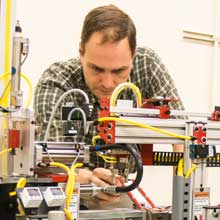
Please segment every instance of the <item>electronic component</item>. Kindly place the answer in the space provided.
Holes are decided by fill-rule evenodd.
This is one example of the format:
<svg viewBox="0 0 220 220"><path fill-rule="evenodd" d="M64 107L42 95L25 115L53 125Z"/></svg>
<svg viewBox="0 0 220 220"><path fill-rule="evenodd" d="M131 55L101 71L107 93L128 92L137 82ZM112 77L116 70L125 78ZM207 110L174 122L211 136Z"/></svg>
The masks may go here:
<svg viewBox="0 0 220 220"><path fill-rule="evenodd" d="M76 126L74 122L72 121L64 121L63 124L63 136L74 136L78 134Z"/></svg>
<svg viewBox="0 0 220 220"><path fill-rule="evenodd" d="M24 207L27 208L38 208L43 200L43 198L41 193L38 187L26 187L26 189L25 187L21 193L20 192L20 197Z"/></svg>
<svg viewBox="0 0 220 220"><path fill-rule="evenodd" d="M68 103L64 106L62 106L62 120L64 121L68 119L68 116L71 111L75 108L78 108L72 103ZM85 113L87 121L88 120L90 120L92 116L93 109L93 105L89 103L84 103L82 107L82 109ZM82 120L82 118L81 114L77 111L76 112L72 114L71 119L72 120Z"/></svg>
<svg viewBox="0 0 220 220"><path fill-rule="evenodd" d="M46 191L43 194L43 196L48 206L49 207L62 206L64 204L66 197L61 187L47 187Z"/></svg>

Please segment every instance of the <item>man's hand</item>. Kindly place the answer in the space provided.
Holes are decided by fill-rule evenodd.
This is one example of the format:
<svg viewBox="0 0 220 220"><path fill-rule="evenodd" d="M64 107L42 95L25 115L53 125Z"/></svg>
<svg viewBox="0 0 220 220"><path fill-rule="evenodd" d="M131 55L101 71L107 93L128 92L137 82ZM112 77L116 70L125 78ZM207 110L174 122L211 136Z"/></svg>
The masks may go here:
<svg viewBox="0 0 220 220"><path fill-rule="evenodd" d="M96 185L97 186L108 186L112 185L120 187L121 186L124 184L125 180L124 178L118 175L113 176L113 175L110 170L109 170L102 168L97 168L93 170L93 172L88 170L80 169L78 174L76 177L76 181L81 183L82 184L87 184L91 183ZM120 201L120 194L114 194L102 193L98 193L94 198L99 205L105 205L118 202Z"/></svg>

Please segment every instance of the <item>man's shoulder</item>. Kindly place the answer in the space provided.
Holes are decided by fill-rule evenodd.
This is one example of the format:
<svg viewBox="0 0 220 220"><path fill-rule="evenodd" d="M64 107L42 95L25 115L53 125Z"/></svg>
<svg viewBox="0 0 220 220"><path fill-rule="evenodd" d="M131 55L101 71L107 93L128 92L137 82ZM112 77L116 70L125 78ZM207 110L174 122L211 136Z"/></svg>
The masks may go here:
<svg viewBox="0 0 220 220"><path fill-rule="evenodd" d="M142 58L148 59L150 60L155 58L157 56L156 52L152 49L148 47L137 47L135 57L135 59L144 59Z"/></svg>
<svg viewBox="0 0 220 220"><path fill-rule="evenodd" d="M43 84L50 82L64 84L68 84L77 80L81 80L80 77L82 78L82 69L81 64L79 58L73 58L75 59L71 59L64 61L59 61L54 63L47 68L43 73L40 78L38 85Z"/></svg>
<svg viewBox="0 0 220 220"><path fill-rule="evenodd" d="M79 58L73 58L75 59L71 59L64 61L59 61L54 63L47 68L44 72L45 75L45 73L49 74L53 74L59 76L61 75L59 74L67 74L71 72L72 73L74 73L80 70L81 70L81 64Z"/></svg>

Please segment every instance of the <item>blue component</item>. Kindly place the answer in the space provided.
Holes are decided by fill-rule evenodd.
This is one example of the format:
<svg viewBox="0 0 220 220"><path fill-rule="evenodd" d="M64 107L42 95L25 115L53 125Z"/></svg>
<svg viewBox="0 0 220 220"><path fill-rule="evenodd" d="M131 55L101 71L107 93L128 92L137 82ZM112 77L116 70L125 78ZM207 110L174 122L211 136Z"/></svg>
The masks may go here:
<svg viewBox="0 0 220 220"><path fill-rule="evenodd" d="M12 67L11 70L12 75L16 74L16 68L14 67Z"/></svg>
<svg viewBox="0 0 220 220"><path fill-rule="evenodd" d="M195 146L196 145L192 144L190 146L190 157L191 159L195 159Z"/></svg>
<svg viewBox="0 0 220 220"><path fill-rule="evenodd" d="M95 151L99 151L100 150L100 146L97 145L95 148Z"/></svg>

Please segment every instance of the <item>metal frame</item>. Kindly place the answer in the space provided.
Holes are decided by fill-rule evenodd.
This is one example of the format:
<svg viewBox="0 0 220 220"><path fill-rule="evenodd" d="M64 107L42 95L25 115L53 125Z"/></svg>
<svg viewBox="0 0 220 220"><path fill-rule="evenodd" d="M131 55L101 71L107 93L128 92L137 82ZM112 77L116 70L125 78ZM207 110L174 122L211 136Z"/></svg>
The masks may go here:
<svg viewBox="0 0 220 220"><path fill-rule="evenodd" d="M160 110L156 109L127 108L109 107L109 112L105 112L104 116L112 115L119 118L132 120L143 124L148 125L167 131L180 135L191 136L195 135L195 125L200 124L206 128L205 135L205 145L215 145L220 144L220 121L208 121L207 118L212 118L213 114L205 113L196 113L181 111L170 111L170 115L175 116L181 116L205 118L204 121L199 120L177 119L163 119L157 118L160 114ZM99 135L104 138L109 137L111 143L157 144L184 144L184 164L183 175L186 175L187 171L191 168L192 160L190 157L190 148L191 140L185 140L167 136L163 134L125 123L112 120L113 121L107 121L102 124ZM172 209L173 211L172 220L193 220L192 198L193 178L193 174L187 179L183 176L175 176L173 180L173 194ZM199 140L197 137L197 141L199 144ZM153 116L155 118L148 118Z"/></svg>

